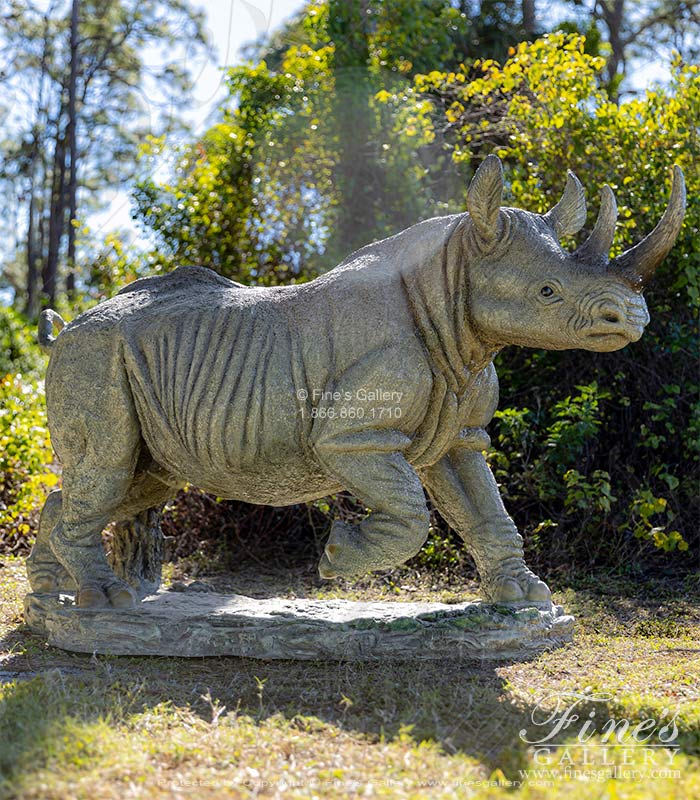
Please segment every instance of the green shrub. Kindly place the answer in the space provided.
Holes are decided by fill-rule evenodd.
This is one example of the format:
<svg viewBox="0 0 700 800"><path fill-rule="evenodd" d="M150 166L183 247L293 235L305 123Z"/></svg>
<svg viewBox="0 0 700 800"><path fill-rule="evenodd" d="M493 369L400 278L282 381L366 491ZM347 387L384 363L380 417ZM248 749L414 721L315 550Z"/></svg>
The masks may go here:
<svg viewBox="0 0 700 800"><path fill-rule="evenodd" d="M610 101L599 79L604 61L585 52L583 37L554 35L514 48L503 67L492 60L466 65L456 72L435 72L416 77L413 92L382 92L376 97L397 115L396 137L410 139L415 150L445 142L447 153L462 171L494 149L505 162L511 195L506 202L543 213L559 198L569 166L584 180L591 200L587 230L591 229L598 206L593 193L609 181L619 201L620 217L614 253L632 244L654 227L667 203L670 166L679 162L685 171L689 198L686 222L677 245L646 294L653 321L641 341L616 353L548 352L509 347L496 358L501 387L501 406L490 428L494 447L488 457L507 505L525 536L529 556L540 569L573 570L591 566L638 570L659 565L681 571L690 569L699 544L700 508L697 489L700 452L700 418L697 321L700 304L700 148L696 123L700 115L700 68L675 61L673 84L617 106ZM436 516L429 540L415 562L420 568L466 570L461 543ZM256 528L245 509L229 508L230 513L243 515L238 522L226 521L242 547L252 546ZM299 533L309 523L307 507L292 510L286 524ZM327 515L317 523L328 530L334 503L313 506Z"/></svg>
<svg viewBox="0 0 700 800"><path fill-rule="evenodd" d="M34 532L38 514L47 491L58 483L58 477L52 469L53 457L46 420L42 384L18 375L6 375L0 382L0 551L25 552L28 548Z"/></svg>
<svg viewBox="0 0 700 800"><path fill-rule="evenodd" d="M26 319L11 308L0 305L0 377L9 374L38 374L43 367L44 359L36 340L36 326L30 323Z"/></svg>

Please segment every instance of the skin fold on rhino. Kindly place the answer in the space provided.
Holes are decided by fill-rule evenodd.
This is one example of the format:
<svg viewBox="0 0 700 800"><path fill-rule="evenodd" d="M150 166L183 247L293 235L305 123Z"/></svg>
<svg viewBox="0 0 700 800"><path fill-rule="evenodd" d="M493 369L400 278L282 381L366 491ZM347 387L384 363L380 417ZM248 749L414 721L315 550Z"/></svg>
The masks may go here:
<svg viewBox="0 0 700 800"><path fill-rule="evenodd" d="M501 602L549 602L549 589L524 563L522 538L505 509L483 453L489 442L485 429L498 403L498 385L492 359L504 345L611 352L639 339L649 319L641 289L673 245L683 220L685 193L682 171L675 167L670 203L656 229L634 248L609 261L617 214L612 191L604 186L597 224L584 244L572 254L560 248L559 237L579 231L587 218L583 188L571 172L561 201L544 216L501 206L504 174L497 156L486 157L468 190L467 213L432 219L356 252L336 268L307 284L267 288L241 286L201 267L182 267L168 274L137 280L111 299L82 314L53 337L53 326L64 324L54 312L43 312L39 340L51 355L45 382L52 443L63 468L63 489L49 495L28 567L33 591L55 592L66 570L77 586L80 607L131 606L137 594L108 567L100 534L108 522L132 518L164 503L186 482L228 498L273 505L297 504L348 488L372 511L359 525L335 521L318 568L322 577L351 576L400 564L418 552L427 537L429 517L423 487L447 522L462 536L478 567L484 599Z"/></svg>

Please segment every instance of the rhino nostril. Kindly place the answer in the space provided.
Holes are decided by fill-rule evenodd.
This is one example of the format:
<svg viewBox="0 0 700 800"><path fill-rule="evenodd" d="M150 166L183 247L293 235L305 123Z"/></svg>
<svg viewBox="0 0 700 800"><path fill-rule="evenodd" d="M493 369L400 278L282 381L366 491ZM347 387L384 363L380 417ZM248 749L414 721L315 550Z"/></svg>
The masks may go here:
<svg viewBox="0 0 700 800"><path fill-rule="evenodd" d="M612 313L608 313L603 315L603 319L607 322L614 323L618 323L621 321L619 315Z"/></svg>

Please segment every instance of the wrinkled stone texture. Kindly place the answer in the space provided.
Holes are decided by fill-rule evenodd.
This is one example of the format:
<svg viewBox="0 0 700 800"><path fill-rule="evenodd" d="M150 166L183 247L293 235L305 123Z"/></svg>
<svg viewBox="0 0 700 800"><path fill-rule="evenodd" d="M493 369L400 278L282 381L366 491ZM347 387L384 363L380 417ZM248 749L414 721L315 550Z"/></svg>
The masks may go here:
<svg viewBox="0 0 700 800"><path fill-rule="evenodd" d="M123 655L204 656L230 655L266 659L365 661L392 659L428 660L450 658L488 659L495 658L521 658L571 640L574 621L557 606L546 609L493 606L476 603L448 605L438 603L358 602L339 600L316 600L256 599L233 595L162 592L145 600L138 609L76 609L45 595L28 595L24 604L29 625L45 634L50 645L77 652Z"/></svg>
<svg viewBox="0 0 700 800"><path fill-rule="evenodd" d="M334 270L305 285L266 288L241 286L200 267L182 267L169 274L139 280L67 325L55 339L50 332L58 315L44 314L39 339L51 355L46 381L49 426L55 450L63 466L63 489L48 498L28 572L35 592L55 592L67 575L76 583L80 608L132 606L139 592L139 575L123 581L108 567L99 534L109 521L130 521L161 505L187 482L227 498L274 505L299 503L347 488L372 510L357 526L339 520L333 525L319 568L322 577L351 576L400 564L418 552L429 532L424 486L443 517L460 533L477 564L486 600L548 602L550 590L524 564L522 539L505 510L482 451L489 444L485 429L498 403L498 382L491 359L505 345L612 351L640 338L649 318L641 288L674 243L684 215L683 174L676 168L670 204L657 228L637 246L610 263L608 255L617 215L611 191L604 189L598 221L587 242L573 254L561 250L558 237L576 232L586 220L583 189L571 173L561 201L544 216L501 206L503 178L499 159L489 156L477 172L468 192L468 213L432 219L354 253Z"/></svg>

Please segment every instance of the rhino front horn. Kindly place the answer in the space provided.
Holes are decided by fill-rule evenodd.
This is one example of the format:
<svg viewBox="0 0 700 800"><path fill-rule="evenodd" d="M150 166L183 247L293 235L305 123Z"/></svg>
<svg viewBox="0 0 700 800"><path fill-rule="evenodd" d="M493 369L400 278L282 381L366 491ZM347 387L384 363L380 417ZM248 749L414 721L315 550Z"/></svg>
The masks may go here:
<svg viewBox="0 0 700 800"><path fill-rule="evenodd" d="M686 205L686 193L684 177L681 168L676 165L673 169L673 179L670 199L667 207L661 219L653 231L635 246L621 254L610 263L610 269L639 291L649 280L673 246L681 229Z"/></svg>

